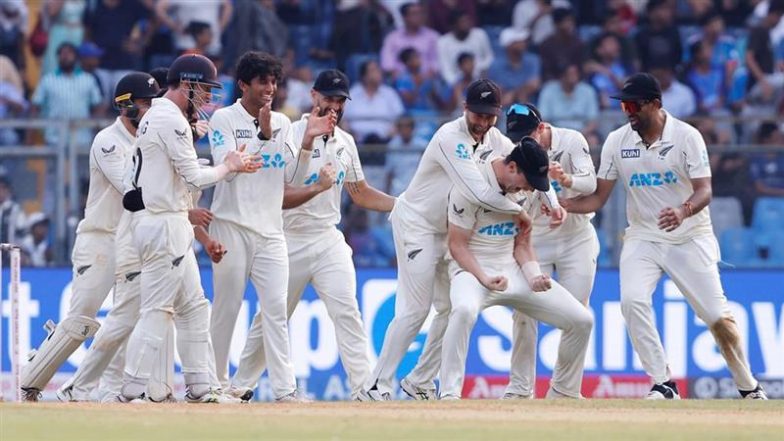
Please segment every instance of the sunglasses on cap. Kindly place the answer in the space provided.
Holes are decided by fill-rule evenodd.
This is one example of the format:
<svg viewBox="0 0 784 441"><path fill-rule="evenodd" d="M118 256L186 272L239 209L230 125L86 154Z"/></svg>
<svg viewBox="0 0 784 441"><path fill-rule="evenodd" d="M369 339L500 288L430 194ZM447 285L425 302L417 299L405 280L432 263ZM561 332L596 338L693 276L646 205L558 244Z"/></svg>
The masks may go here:
<svg viewBox="0 0 784 441"><path fill-rule="evenodd" d="M539 119L535 112L528 106L524 104L514 104L507 110L507 116L515 114L516 115L521 115L526 116L533 115L538 121Z"/></svg>
<svg viewBox="0 0 784 441"><path fill-rule="evenodd" d="M629 114L634 114L639 112L645 104L646 104L652 101L648 100L634 101L626 100L621 100L620 104L622 111Z"/></svg>

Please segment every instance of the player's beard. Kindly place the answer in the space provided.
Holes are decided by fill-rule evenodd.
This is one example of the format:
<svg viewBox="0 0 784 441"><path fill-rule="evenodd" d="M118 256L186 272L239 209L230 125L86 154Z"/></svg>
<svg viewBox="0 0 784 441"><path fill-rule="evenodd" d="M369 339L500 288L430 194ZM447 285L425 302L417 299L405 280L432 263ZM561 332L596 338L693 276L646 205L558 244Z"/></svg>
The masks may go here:
<svg viewBox="0 0 784 441"><path fill-rule="evenodd" d="M481 140L484 136L490 129L491 125L486 127L478 124L469 124L469 129L472 135L474 135L476 138Z"/></svg>

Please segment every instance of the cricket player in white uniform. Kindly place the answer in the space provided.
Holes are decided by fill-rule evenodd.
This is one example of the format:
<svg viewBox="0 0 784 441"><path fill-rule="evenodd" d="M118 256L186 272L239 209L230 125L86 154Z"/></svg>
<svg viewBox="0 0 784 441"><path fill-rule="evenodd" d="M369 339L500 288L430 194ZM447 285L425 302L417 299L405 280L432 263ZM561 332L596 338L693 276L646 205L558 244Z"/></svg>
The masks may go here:
<svg viewBox="0 0 784 441"><path fill-rule="evenodd" d="M115 89L115 103L122 112L114 123L97 134L90 149L90 179L84 219L79 224L72 254L73 274L71 303L67 316L55 327L53 323L47 322L49 334L23 371L22 382L23 397L27 401L37 401L39 395L65 360L88 338L94 336L100 325L94 318L114 284L115 262L115 232L122 213L123 179L125 175L126 158L131 155L137 129L140 120L150 106L151 99L158 93L158 85L150 75L140 72L132 72L121 79Z"/></svg>
<svg viewBox="0 0 784 441"><path fill-rule="evenodd" d="M360 207L383 212L391 211L395 202L394 198L370 186L365 180L355 141L351 135L335 126L333 130L313 133L310 128L314 119L332 115L335 123L339 122L349 95L349 80L345 74L337 70L325 70L316 78L311 94L315 113L307 114L292 125L295 145L301 145L313 153L304 177L298 178L286 192L283 215L290 270L288 284L288 317L292 315L308 283L313 285L318 295L324 302L335 327L339 353L350 383L352 400L368 400L362 389L370 373L367 338L356 298L356 276L351 249L336 226L340 221L341 194L344 184L353 202ZM245 349L231 385L248 400L265 366L266 347L261 349L266 330L263 325L266 318L257 314L253 322ZM322 183L325 166L331 168L334 175L328 182Z"/></svg>
<svg viewBox="0 0 784 441"><path fill-rule="evenodd" d="M598 237L591 221L594 213L569 215L558 228L552 229L546 217L535 217L532 233L532 240L542 271L550 277L557 270L559 283L587 308L594 281L599 247ZM570 129L556 127L543 121L539 112L532 104L513 104L507 112L507 136L515 142L529 135L546 149L551 162L549 172L552 186L560 198L569 198L593 193L596 187L596 176L587 141L580 132ZM503 399L525 399L534 397L536 373L538 322L515 310L513 316L513 346L509 383Z"/></svg>
<svg viewBox="0 0 784 441"><path fill-rule="evenodd" d="M209 305L201 289L197 262L191 249L194 233L187 214L191 204L189 188L198 189L217 183L233 172L255 172L261 165L260 156L248 154L241 150L228 152L222 164L208 168L200 168L193 145L193 137L189 121L209 99L212 88L220 87L215 66L205 57L198 55L184 55L173 61L168 74L168 90L162 98L154 99L151 108L141 121L134 156L132 187L123 198L124 207L134 213L132 223L134 245L141 259L141 316L129 339L121 398L125 401L133 401L143 397L155 363L169 327L173 320L177 328L177 344L187 391L186 400L192 402L214 401L210 378L211 349L209 343Z"/></svg>
<svg viewBox="0 0 784 441"><path fill-rule="evenodd" d="M211 208L215 218L210 227L210 233L231 251L222 262L213 266L215 296L211 325L218 377L223 388L228 388L228 358L231 339L244 294L248 278L252 281L259 300L265 344L253 350L265 351L264 356L269 362L272 389L277 401L297 401L296 380L289 354L290 349L286 310L289 265L283 227L282 209L285 185L295 179L304 179L304 171L310 158L309 146L302 150L302 155L292 139L292 125L285 115L270 110L282 72L281 63L271 55L260 52L248 52L237 63L236 76L243 97L232 105L215 112L210 123L210 142L215 163L222 163L227 153L243 146L264 158L262 167L257 174L232 177L217 185ZM314 136L335 126L334 118L313 118L307 130Z"/></svg>
<svg viewBox="0 0 784 441"><path fill-rule="evenodd" d="M497 193L486 181L477 168L473 156L478 149L495 149L511 151L513 143L494 127L500 108L501 91L495 83L486 79L474 81L468 88L464 115L441 126L428 145L408 189L399 198L390 216L394 236L398 267L398 284L395 303L395 316L387 329L382 350L375 368L366 385L366 391L374 400L392 399L396 370L414 338L421 328L433 305L437 313L430 327L425 348L413 372L400 383L407 394L417 399L435 399L435 386L432 382L440 366L441 346L449 312L448 278L446 260L447 196L452 187L470 200L492 211L517 216L519 222L527 225L532 221L518 204Z"/></svg>
<svg viewBox="0 0 784 441"><path fill-rule="evenodd" d="M556 364L548 396L554 398L579 398L585 357L593 321L592 314L564 288L542 272L531 243L531 230L519 231L513 215L486 210L457 191L449 195L448 234L451 285L450 294L452 307L443 343L440 399L459 399L462 393L466 359L470 334L481 310L494 305L509 306L537 320L542 320L563 330ZM497 192L518 203L532 216L536 217L541 206L539 197L545 193L533 193L533 189L547 192L549 159L541 146L530 137L525 137L507 157L494 151L477 159L478 166L487 181Z"/></svg>
<svg viewBox="0 0 784 441"><path fill-rule="evenodd" d="M651 74L639 73L627 79L620 94L613 98L621 100L621 107L630 122L609 134L603 147L596 191L591 195L565 201L564 208L573 213L590 213L602 208L619 178L627 191L627 217L629 222L620 259L621 308L632 343L646 372L652 377L654 384L648 395L648 399L679 399L679 394L670 372L651 307L651 296L663 272L673 280L700 319L709 327L725 360L742 397L750 399L767 399L766 395L751 372L742 345L739 332L721 284L717 263L720 259L719 248L712 229L708 208L712 193L709 160L704 140L695 128L675 118L662 108L660 84Z"/></svg>

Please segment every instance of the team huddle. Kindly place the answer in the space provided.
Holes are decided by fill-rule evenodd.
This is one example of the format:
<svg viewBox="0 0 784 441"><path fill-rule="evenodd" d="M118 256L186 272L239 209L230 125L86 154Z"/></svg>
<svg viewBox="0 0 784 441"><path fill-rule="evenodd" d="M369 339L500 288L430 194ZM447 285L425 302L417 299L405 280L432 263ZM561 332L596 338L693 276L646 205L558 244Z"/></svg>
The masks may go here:
<svg viewBox="0 0 784 441"><path fill-rule="evenodd" d="M72 299L67 316L59 323L47 322L48 335L22 371L23 399L35 402L61 365L88 338L95 337L76 373L56 393L61 401L172 402L175 346L180 357L188 403L233 403L250 400L265 369L276 402L301 402L290 354L288 323L308 283L312 285L334 323L340 358L347 374L353 401L384 401L396 397L398 367L432 308L436 311L417 365L398 385L415 400L461 399L470 334L482 309L500 304L514 309L512 364L504 400L534 398L538 321L562 330L548 398L579 398L593 320L589 305L600 245L590 218L604 205L619 178L626 186L628 222L620 264L622 311L632 343L653 383L648 399L678 399L651 307L651 297L662 272L668 274L712 333L743 398L767 399L750 368L718 275L719 254L707 207L711 197L710 170L705 143L697 130L666 112L661 105L661 87L648 73L629 77L617 98L630 122L607 136L597 175L586 140L579 132L549 125L532 104L513 104L506 112L506 135L495 127L501 108L501 89L489 79L476 80L467 88L463 115L441 126L433 136L406 191L396 199L366 183L355 140L338 126L349 99L349 79L337 69L320 73L311 91L312 111L294 122L270 108L283 72L279 59L257 51L242 55L235 71L241 99L208 117L203 109L220 86L214 64L201 55L182 55L159 81L144 72L129 73L116 85L115 102L121 116L97 134L90 151L90 180L85 217L79 224L73 251ZM356 294L356 275L350 248L339 228L342 187L360 208L390 213L398 270L395 315L388 327L377 364L372 368ZM254 285L260 307L253 320L235 375L229 378L229 348L248 280ZM213 304L205 297L193 248L194 239L202 244L213 265ZM195 139L209 137L213 165L196 157ZM95 316L113 287L114 306L102 325ZM196 205L203 188L216 187L209 211Z"/></svg>

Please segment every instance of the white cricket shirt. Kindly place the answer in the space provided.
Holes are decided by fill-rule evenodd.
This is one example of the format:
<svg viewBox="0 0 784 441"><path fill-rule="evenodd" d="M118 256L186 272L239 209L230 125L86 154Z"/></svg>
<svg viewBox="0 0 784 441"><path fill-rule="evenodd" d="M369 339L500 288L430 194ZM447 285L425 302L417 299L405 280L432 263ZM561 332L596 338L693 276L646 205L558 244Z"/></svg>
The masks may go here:
<svg viewBox="0 0 784 441"><path fill-rule="evenodd" d="M295 174L303 177L297 182L292 182L292 186L297 187L313 185L318 182L319 170L329 162L333 165L336 175L336 183L328 190L317 195L307 202L295 208L285 210L283 214L285 233L313 235L335 226L340 222L341 216L340 210L341 192L345 182L353 183L365 180L356 145L352 136L337 126L332 136L328 137L326 141L321 137L315 139L313 143L313 149L310 160L304 173L299 171ZM300 120L293 123L292 128L294 145L301 146L307 125L309 114L304 114Z"/></svg>
<svg viewBox="0 0 784 441"><path fill-rule="evenodd" d="M152 214L175 213L186 215L191 203L189 188L196 189L207 187L216 183L221 178L213 167L203 168L199 165L193 143L191 127L179 107L166 97L153 99L151 108L146 112L140 123L138 131L131 180L132 185L141 189L143 201L147 212Z"/></svg>
<svg viewBox="0 0 784 441"><path fill-rule="evenodd" d="M257 136L259 130L255 123L256 117L247 112L238 99L233 105L217 110L210 120L209 138L213 159L216 165L223 163L227 153L244 145L247 153L258 153L262 156L263 166L254 174L232 174L225 180L217 183L212 203L211 210L216 218L251 230L263 236L279 235L283 234L282 206L286 169L297 157L292 139L291 123L285 115L277 112L271 112L272 138L266 141L259 140Z"/></svg>
<svg viewBox="0 0 784 441"><path fill-rule="evenodd" d="M469 249L477 258L480 264L489 262L498 263L513 263L514 240L519 231L514 221L515 215L506 213L497 212L487 209L465 197L462 193L453 190L449 195L448 222L454 225L473 232L468 245ZM499 155L491 155L485 159L478 159L477 164L483 178L494 191L527 212L530 216L536 216L542 201L538 199L541 192L529 192L523 191L513 194L504 195L492 167L493 160L503 158Z"/></svg>
<svg viewBox="0 0 784 441"><path fill-rule="evenodd" d="M482 175L474 161L475 152L490 150L496 150L507 153L514 148L514 144L495 127L491 128L479 142L475 141L468 130L465 114L457 119L442 125L436 132L425 150L415 174L405 192L400 195L396 204L396 213L419 227L424 231L439 234L447 233L447 203L450 190L461 194L468 200L481 206L486 209L506 214L516 214L520 212L520 206L499 193L497 189L492 187Z"/></svg>
<svg viewBox="0 0 784 441"><path fill-rule="evenodd" d="M564 172L573 176L574 183L572 188L564 188L555 180L550 180L551 187L560 198L571 198L594 192L596 184L596 174L587 141L581 133L575 130L550 126L552 136L551 147L548 151L548 155L551 161L558 162L562 167ZM580 231L588 225L595 214L570 214L558 228L549 228L550 219L545 216L540 216L534 221L532 234L536 245L545 241L558 241L563 240L564 235Z"/></svg>
<svg viewBox="0 0 784 441"><path fill-rule="evenodd" d="M706 146L700 133L695 128L665 112L666 120L661 139L646 148L638 134L627 124L609 134L604 144L598 178L610 180L621 180L627 191L627 215L629 226L626 231L625 239L635 238L652 241L678 244L686 242L695 236L712 233L709 209L705 208L692 217L685 219L681 226L669 233L658 228L659 211L667 207L676 208L685 202L694 192L690 179L711 177L711 173Z"/></svg>
<svg viewBox="0 0 784 441"><path fill-rule="evenodd" d="M127 168L127 160L132 154L135 140L135 136L129 132L118 117L115 122L98 132L91 146L89 162L90 171L89 186L84 218L77 227L77 233L96 232L114 233L124 209L122 203L124 191L124 179Z"/></svg>

